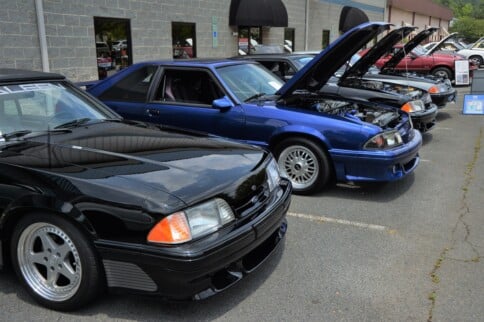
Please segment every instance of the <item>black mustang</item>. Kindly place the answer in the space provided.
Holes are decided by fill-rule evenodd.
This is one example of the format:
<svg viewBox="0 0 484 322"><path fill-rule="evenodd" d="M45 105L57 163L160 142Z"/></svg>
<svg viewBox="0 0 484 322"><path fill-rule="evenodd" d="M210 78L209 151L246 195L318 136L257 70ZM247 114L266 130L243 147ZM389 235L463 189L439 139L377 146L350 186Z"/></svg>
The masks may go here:
<svg viewBox="0 0 484 322"><path fill-rule="evenodd" d="M291 186L288 180L279 176L277 165L271 154L261 149L201 134L189 135L183 131L123 119L99 102L64 79L61 75L0 68L0 268L9 262L30 294L43 305L57 310L73 310L85 304L106 288L124 290L176 299L202 299L225 289L253 270L270 255L283 238L286 230L286 213L290 203Z"/></svg>

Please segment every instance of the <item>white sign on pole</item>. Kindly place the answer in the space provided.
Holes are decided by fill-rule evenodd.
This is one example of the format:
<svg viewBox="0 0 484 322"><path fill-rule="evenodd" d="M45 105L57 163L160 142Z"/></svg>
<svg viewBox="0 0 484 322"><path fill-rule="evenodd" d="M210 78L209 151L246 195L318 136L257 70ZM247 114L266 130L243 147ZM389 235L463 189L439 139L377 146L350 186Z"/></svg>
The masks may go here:
<svg viewBox="0 0 484 322"><path fill-rule="evenodd" d="M455 85L469 85L469 64L468 60L459 60L455 61Z"/></svg>

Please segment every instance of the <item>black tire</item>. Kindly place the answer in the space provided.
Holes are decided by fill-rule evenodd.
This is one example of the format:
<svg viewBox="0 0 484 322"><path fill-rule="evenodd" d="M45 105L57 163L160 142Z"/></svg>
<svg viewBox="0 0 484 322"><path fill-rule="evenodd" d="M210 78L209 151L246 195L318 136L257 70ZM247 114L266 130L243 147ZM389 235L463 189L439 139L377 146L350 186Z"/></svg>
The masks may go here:
<svg viewBox="0 0 484 322"><path fill-rule="evenodd" d="M293 187L293 192L299 194L311 194L319 191L327 185L332 175L332 168L330 164L328 156L322 148L312 141L304 138L290 138L281 142L275 147L274 151L282 175L290 179Z"/></svg>
<svg viewBox="0 0 484 322"><path fill-rule="evenodd" d="M438 67L433 70L432 71L432 75L435 76L440 77L447 78L451 80L453 79L453 73L449 68L445 67Z"/></svg>
<svg viewBox="0 0 484 322"><path fill-rule="evenodd" d="M93 246L75 226L67 220L56 215L40 213L42 214L28 214L19 221L14 229L11 240L11 253L13 269L31 296L42 305L51 309L65 311L77 309L94 299L104 286L104 280L100 264L94 250Z"/></svg>
<svg viewBox="0 0 484 322"><path fill-rule="evenodd" d="M482 57L477 55L472 55L474 56L469 57L469 60L474 62L477 66L478 67L479 67L484 64L483 59Z"/></svg>

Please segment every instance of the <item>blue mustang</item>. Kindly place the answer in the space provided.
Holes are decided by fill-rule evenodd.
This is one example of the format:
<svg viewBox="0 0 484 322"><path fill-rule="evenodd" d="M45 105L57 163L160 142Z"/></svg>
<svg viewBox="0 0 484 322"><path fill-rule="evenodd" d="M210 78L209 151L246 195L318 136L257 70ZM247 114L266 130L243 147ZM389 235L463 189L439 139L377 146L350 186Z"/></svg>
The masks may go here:
<svg viewBox="0 0 484 322"><path fill-rule="evenodd" d="M348 99L324 94L319 91L337 69L345 62L364 44L391 27L388 23L374 22L360 25L347 32L317 56L285 84L262 66L254 62L233 60L213 60L157 61L137 63L92 86L88 90L125 118L202 131L265 147L272 151L276 157L282 173L290 179L295 193L308 194L316 192L334 181L391 181L399 179L413 171L419 163L418 151L422 142L421 134L414 129L407 113L393 107L356 99Z"/></svg>

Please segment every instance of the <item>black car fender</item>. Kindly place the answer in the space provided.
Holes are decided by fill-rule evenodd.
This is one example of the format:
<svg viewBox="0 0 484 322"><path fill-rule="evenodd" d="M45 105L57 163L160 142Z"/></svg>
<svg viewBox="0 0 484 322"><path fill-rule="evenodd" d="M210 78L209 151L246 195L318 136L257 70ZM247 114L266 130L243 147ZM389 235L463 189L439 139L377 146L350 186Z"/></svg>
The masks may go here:
<svg viewBox="0 0 484 322"><path fill-rule="evenodd" d="M20 198L14 200L4 208L0 216L0 269L3 267L5 262L8 262L9 246L9 242L15 226L20 219L25 215L32 213L47 213L53 216L62 216L68 219L78 227L81 232L92 239L96 239L96 233L88 219L71 204L67 202L63 202L53 196L42 195L42 194L31 193L22 195ZM21 188L27 191L31 191L26 188Z"/></svg>
<svg viewBox="0 0 484 322"><path fill-rule="evenodd" d="M4 241L9 239L15 225L22 216L29 213L39 212L62 216L71 220L82 231L83 231L92 238L97 238L96 232L87 217L82 214L72 203L63 201L53 196L45 195L32 192L28 194L24 194L19 198L14 200L8 204L0 215L0 239L4 240Z"/></svg>

